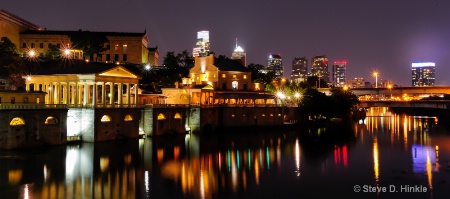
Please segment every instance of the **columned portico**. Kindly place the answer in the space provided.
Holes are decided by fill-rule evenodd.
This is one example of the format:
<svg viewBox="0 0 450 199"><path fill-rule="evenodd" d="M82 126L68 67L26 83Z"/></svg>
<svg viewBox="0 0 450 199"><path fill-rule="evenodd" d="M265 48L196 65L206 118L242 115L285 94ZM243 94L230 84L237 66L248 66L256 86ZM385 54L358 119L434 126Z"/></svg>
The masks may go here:
<svg viewBox="0 0 450 199"><path fill-rule="evenodd" d="M26 85L28 91L33 84L35 90L41 89L42 91L47 92L45 99L45 104L67 104L76 107L95 107L99 105L104 108L106 104L110 104L106 107L130 107L131 104L137 104L137 99L138 93L137 84L140 78L123 67L121 66L116 66L106 70L97 73L79 74L59 74L35 75L30 78L27 78ZM134 99L131 103L131 85L137 86L134 90ZM125 101L123 88L125 84L126 88ZM99 90L99 86L101 86L101 91Z"/></svg>

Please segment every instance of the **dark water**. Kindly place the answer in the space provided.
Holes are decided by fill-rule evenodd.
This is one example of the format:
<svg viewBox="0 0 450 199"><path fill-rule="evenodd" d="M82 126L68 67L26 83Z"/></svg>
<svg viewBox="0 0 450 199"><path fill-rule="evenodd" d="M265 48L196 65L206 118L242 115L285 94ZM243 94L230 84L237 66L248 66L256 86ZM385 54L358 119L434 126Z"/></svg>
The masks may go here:
<svg viewBox="0 0 450 199"><path fill-rule="evenodd" d="M205 137L191 135L172 137L163 137L124 141L85 144L0 152L0 198L255 198L450 198L450 131L443 124L450 121L439 121L433 117L413 117L406 115L395 115L380 109L374 116L348 125L334 125L324 128L300 129L288 132L230 132L230 135Z"/></svg>

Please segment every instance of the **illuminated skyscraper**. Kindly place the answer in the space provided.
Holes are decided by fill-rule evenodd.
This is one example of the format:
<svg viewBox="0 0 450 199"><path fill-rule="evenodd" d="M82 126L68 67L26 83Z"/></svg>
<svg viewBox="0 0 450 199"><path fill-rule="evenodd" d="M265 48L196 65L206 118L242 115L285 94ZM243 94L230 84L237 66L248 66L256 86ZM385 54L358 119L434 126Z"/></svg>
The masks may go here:
<svg viewBox="0 0 450 199"><path fill-rule="evenodd" d="M281 79L283 76L283 70L282 59L280 55L275 54L271 54L270 56L269 54L268 66L267 64L266 72L271 71L275 72L276 77L277 79Z"/></svg>
<svg viewBox="0 0 450 199"><path fill-rule="evenodd" d="M412 86L433 86L435 83L435 63L431 62L421 62L419 63L412 63Z"/></svg>
<svg viewBox="0 0 450 199"><path fill-rule="evenodd" d="M328 58L324 55L322 56L314 56L314 58L312 60L311 74L312 76L316 76L326 81L326 82L330 82L328 67Z"/></svg>
<svg viewBox="0 0 450 199"><path fill-rule="evenodd" d="M239 61L243 66L247 66L246 63L246 54L243 49L239 46L238 47L237 40L238 40L236 37L236 47L233 53L232 54L231 59L233 59Z"/></svg>
<svg viewBox="0 0 450 199"><path fill-rule="evenodd" d="M346 83L346 61L334 61L332 68L332 75L333 79L332 80L332 84L336 87L343 87Z"/></svg>
<svg viewBox="0 0 450 199"><path fill-rule="evenodd" d="M200 57L207 56L208 56L210 51L210 50L209 31L201 31L197 32L197 38L196 47L193 48L193 56L195 57L202 56Z"/></svg>
<svg viewBox="0 0 450 199"><path fill-rule="evenodd" d="M302 58L294 58L294 60L292 62L292 68L291 81L298 82L306 81L307 80L308 72L308 62L306 58L304 57Z"/></svg>

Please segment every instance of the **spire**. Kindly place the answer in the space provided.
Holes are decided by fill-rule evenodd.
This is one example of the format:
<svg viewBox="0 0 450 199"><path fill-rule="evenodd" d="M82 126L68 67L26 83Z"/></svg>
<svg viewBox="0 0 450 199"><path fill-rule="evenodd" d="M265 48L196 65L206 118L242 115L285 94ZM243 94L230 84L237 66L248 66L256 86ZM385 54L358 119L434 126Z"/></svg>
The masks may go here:
<svg viewBox="0 0 450 199"><path fill-rule="evenodd" d="M236 48L238 47L237 40L238 42L238 38L236 36Z"/></svg>

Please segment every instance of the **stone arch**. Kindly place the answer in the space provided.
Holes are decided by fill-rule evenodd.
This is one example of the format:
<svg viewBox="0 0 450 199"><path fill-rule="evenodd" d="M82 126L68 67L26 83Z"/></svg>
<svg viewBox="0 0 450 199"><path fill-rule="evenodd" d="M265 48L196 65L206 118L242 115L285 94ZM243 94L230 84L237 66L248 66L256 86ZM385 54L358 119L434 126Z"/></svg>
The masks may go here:
<svg viewBox="0 0 450 199"><path fill-rule="evenodd" d="M133 121L133 117L129 114L128 114L124 117L124 121Z"/></svg>
<svg viewBox="0 0 450 199"><path fill-rule="evenodd" d="M103 115L101 119L101 122L111 122L111 117L108 115Z"/></svg>
<svg viewBox="0 0 450 199"><path fill-rule="evenodd" d="M54 125L59 123L58 119L57 118L52 116L48 116L45 121L45 125Z"/></svg>

